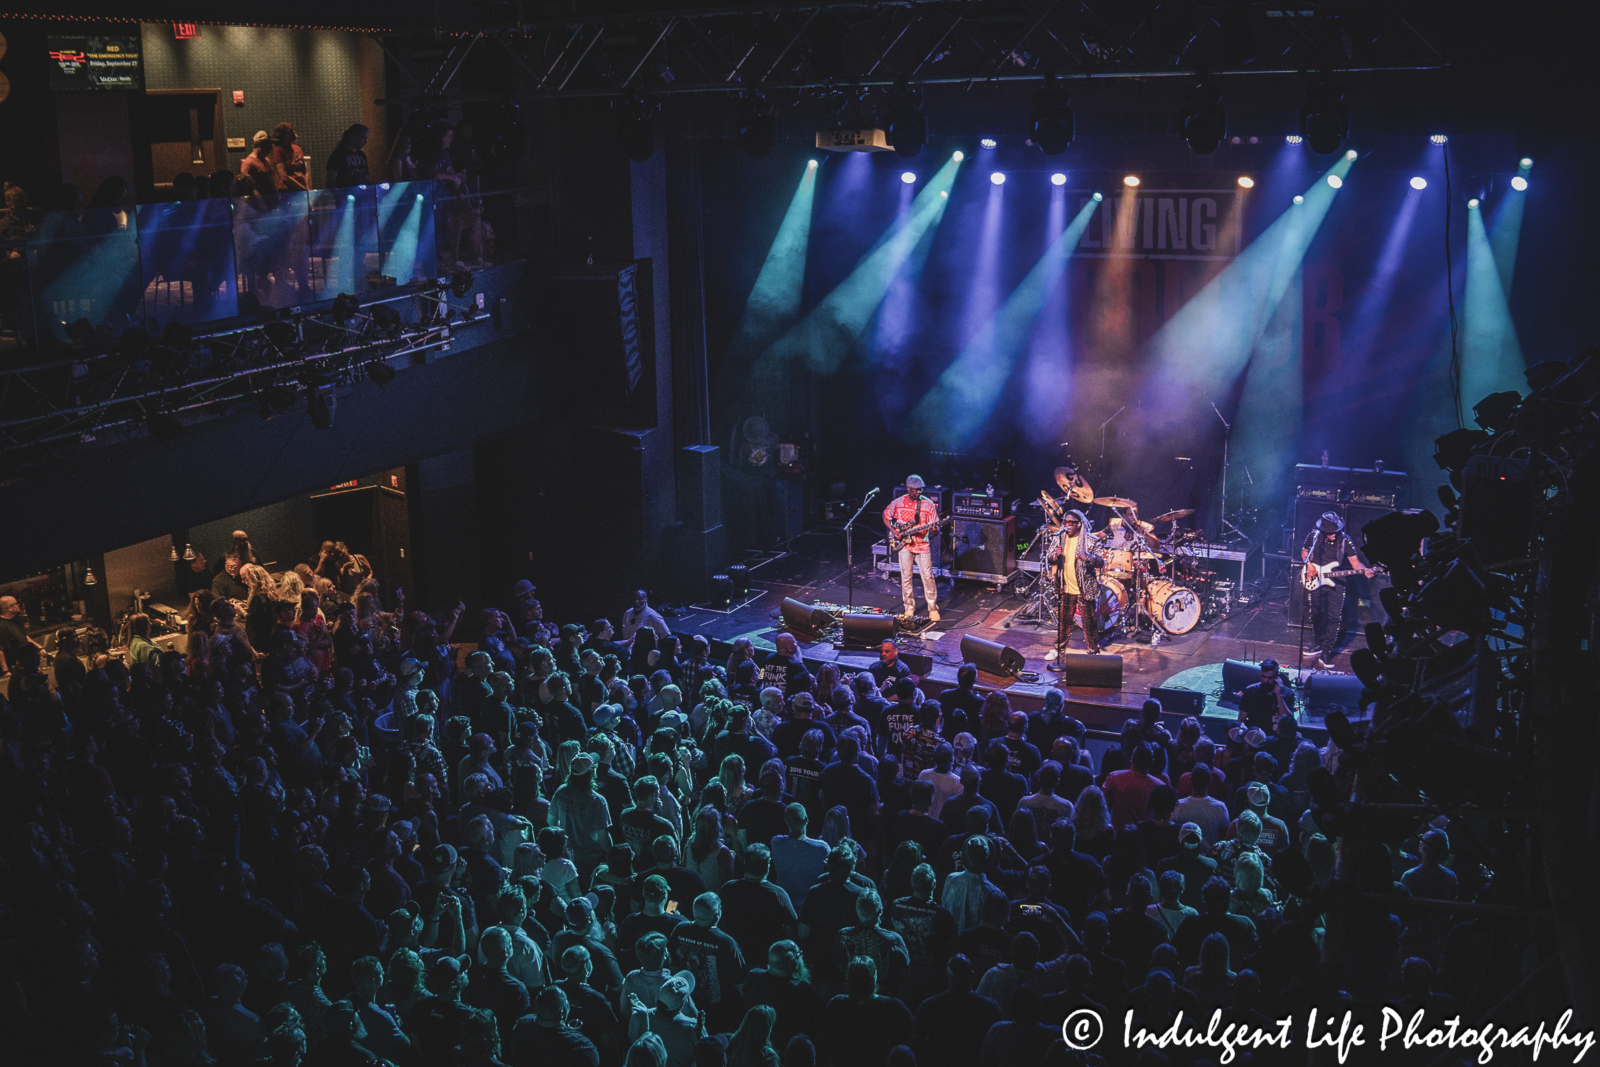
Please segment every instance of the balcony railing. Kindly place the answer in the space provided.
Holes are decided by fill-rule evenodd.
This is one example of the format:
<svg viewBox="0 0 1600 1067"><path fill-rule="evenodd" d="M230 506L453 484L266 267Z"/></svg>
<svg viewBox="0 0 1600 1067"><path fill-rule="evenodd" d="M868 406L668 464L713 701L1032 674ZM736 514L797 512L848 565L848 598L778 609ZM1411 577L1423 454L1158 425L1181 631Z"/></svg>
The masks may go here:
<svg viewBox="0 0 1600 1067"><path fill-rule="evenodd" d="M344 188L153 204L48 214L10 225L0 241L0 344L47 347L103 326L119 331L136 326L153 332L170 323L199 324L250 315L266 308L296 308L348 293L360 297L386 287L504 262L522 256L515 192L469 193L452 182L419 181Z"/></svg>

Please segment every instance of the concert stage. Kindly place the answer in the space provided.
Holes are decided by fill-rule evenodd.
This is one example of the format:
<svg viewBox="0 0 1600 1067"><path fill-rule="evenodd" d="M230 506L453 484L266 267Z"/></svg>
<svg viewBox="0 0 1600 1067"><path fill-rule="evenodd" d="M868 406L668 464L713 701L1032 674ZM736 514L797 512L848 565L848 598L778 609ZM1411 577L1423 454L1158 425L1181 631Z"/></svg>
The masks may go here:
<svg viewBox="0 0 1600 1067"><path fill-rule="evenodd" d="M1138 709L1154 687L1194 690L1203 698L1203 721L1209 734L1219 739L1238 716L1235 704L1222 702L1224 662L1278 658L1289 678L1312 677L1309 658L1300 669L1300 628L1288 619L1288 566L1269 561L1266 578L1255 585L1264 595L1220 618L1207 618L1191 632L1175 637L1164 634L1156 646L1121 632L1102 642L1102 651L1124 658L1121 689L1072 685L1046 670L1046 655L1054 645L1054 629L1018 619L1028 603L1015 582L1004 589L971 581L938 579L941 622L919 634L902 633L897 641L916 672L917 656L932 662L923 683L932 692L955 685L964 634L1011 646L1027 657L1023 675L1037 674L1037 681L980 672L979 687L1005 689L1014 708L1039 709L1050 687L1065 692L1069 711L1092 729L1115 730ZM704 636L714 642L713 658L726 657L725 643L747 636L759 650L771 650L782 625L780 609L785 597L830 608L852 602L857 609L894 615L900 610L899 576L882 574L874 567L869 527L859 527L851 600L844 556L842 524L834 523L801 534L782 551L748 556L750 590L724 611L695 604L666 617L675 633ZM830 660L852 670L875 664L877 649L839 647L828 640L810 641L798 634L805 659L812 670ZM1354 701L1359 685L1347 674L1349 649L1365 644L1361 636L1351 636L1332 673L1320 672L1320 683ZM1309 711L1302 693L1302 726L1312 738L1321 739L1321 710ZM1083 652L1080 630L1073 635L1073 651ZM1353 617L1346 627L1360 629Z"/></svg>

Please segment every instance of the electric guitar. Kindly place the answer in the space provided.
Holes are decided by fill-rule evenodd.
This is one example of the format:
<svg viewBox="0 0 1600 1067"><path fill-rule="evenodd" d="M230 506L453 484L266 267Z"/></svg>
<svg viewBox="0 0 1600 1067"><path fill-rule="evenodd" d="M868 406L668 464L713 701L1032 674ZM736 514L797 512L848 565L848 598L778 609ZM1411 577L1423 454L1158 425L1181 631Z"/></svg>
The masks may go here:
<svg viewBox="0 0 1600 1067"><path fill-rule="evenodd" d="M907 525L890 522L887 540L891 551L898 552L907 545L910 539L925 532L936 530L952 520L953 516L943 518L914 525Z"/></svg>
<svg viewBox="0 0 1600 1067"><path fill-rule="evenodd" d="M1311 592L1335 585L1335 579L1363 573L1360 569L1350 568L1339 569L1337 561L1320 567L1307 561L1302 584L1307 592ZM1374 566L1369 569L1376 573L1387 573L1383 566Z"/></svg>

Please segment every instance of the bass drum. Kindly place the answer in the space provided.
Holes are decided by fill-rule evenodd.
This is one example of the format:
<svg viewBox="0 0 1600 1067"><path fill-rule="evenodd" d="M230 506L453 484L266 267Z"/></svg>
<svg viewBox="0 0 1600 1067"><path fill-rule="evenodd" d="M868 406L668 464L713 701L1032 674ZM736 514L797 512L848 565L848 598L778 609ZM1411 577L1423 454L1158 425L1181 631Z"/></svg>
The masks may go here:
<svg viewBox="0 0 1600 1067"><path fill-rule="evenodd" d="M1095 606L1099 635L1106 635L1123 627L1130 599L1127 589L1119 579L1102 576ZM1075 623L1082 625L1082 607L1081 602L1075 614Z"/></svg>
<svg viewBox="0 0 1600 1067"><path fill-rule="evenodd" d="M1145 595L1145 610L1164 631L1173 635L1185 634L1195 628L1200 621L1202 612L1200 598L1192 589L1178 585L1164 578L1157 578L1147 583Z"/></svg>

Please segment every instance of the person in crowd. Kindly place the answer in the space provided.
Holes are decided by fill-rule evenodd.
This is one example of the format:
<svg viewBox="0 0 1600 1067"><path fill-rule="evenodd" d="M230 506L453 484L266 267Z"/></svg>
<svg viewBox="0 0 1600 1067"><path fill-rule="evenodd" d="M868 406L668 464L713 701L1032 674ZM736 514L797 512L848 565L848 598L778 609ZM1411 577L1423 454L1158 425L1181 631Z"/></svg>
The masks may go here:
<svg viewBox="0 0 1600 1067"><path fill-rule="evenodd" d="M298 134L291 122L279 122L271 132L271 147L268 158L279 191L304 191L310 189L310 180L304 153L298 142Z"/></svg>
<svg viewBox="0 0 1600 1067"><path fill-rule="evenodd" d="M369 165L365 150L369 132L364 124L356 123L346 129L326 162L327 188L340 188L366 185L369 177Z"/></svg>

